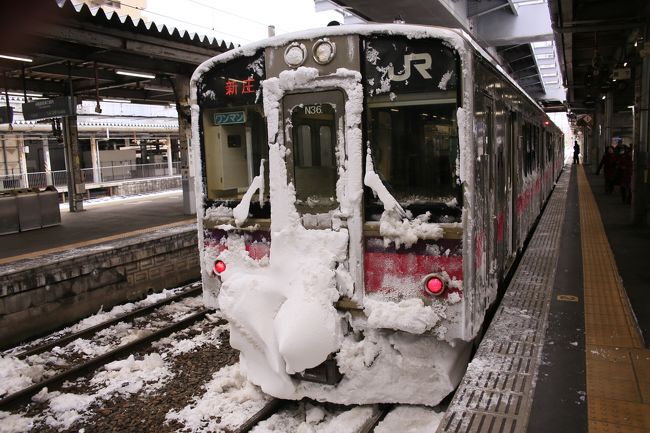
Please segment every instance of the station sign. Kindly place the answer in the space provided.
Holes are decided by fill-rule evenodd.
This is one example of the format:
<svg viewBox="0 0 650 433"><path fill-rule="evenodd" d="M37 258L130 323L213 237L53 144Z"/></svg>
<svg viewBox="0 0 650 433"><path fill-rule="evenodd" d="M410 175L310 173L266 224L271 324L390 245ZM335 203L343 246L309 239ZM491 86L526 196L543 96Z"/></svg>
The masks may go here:
<svg viewBox="0 0 650 433"><path fill-rule="evenodd" d="M67 96L63 96L49 99L45 99L28 102L22 104L23 116L25 120L37 120L58 117L72 116L76 114L76 104L73 97Z"/></svg>
<svg viewBox="0 0 650 433"><path fill-rule="evenodd" d="M8 124L12 123L13 119L13 108L11 107L4 106L0 107L0 124Z"/></svg>
<svg viewBox="0 0 650 433"><path fill-rule="evenodd" d="M234 112L215 113L213 119L215 125L241 124L246 122L246 116L244 111L238 111Z"/></svg>

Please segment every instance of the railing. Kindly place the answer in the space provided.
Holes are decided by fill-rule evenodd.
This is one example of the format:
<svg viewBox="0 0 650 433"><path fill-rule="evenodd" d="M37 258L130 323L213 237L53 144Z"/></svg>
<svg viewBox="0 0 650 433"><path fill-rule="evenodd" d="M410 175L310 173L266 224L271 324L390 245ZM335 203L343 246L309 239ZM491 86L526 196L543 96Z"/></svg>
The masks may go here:
<svg viewBox="0 0 650 433"><path fill-rule="evenodd" d="M180 174L180 162L172 162L172 174L169 173L169 168L167 163L157 163L134 165L122 165L93 168L85 168L81 170L86 184L98 184L147 178L176 176ZM34 172L11 175L0 175L0 190L5 190L25 188L43 188L49 185L53 185L58 188L63 187L67 187L67 171L61 169L60 171L42 172Z"/></svg>

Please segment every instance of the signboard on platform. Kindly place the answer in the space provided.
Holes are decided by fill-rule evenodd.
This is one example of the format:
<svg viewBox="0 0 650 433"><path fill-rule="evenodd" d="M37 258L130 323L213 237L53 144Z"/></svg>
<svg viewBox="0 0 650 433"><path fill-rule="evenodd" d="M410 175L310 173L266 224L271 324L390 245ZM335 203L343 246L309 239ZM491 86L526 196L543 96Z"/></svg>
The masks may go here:
<svg viewBox="0 0 650 433"><path fill-rule="evenodd" d="M13 108L11 107L3 106L1 107L0 108L0 124L12 123L13 119Z"/></svg>
<svg viewBox="0 0 650 433"><path fill-rule="evenodd" d="M23 115L25 120L35 120L59 117L71 116L76 114L76 105L73 97L67 96L63 96L49 99L45 99L28 102L22 104Z"/></svg>

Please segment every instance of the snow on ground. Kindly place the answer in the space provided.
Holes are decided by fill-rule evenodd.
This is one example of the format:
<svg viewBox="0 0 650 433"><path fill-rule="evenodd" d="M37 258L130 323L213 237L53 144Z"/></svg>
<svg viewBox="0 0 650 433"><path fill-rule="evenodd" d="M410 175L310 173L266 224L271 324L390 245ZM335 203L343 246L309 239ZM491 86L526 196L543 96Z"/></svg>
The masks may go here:
<svg viewBox="0 0 650 433"><path fill-rule="evenodd" d="M155 393L173 377L172 362L175 356L192 351L209 344L218 345L222 334L227 331L228 325L216 323L221 319L218 314L207 316L213 325L189 338L186 334L192 330L196 331L201 329L200 323L154 343L155 352L137 360L134 356L107 364L88 381L91 391L86 394L75 394L67 392L43 390L32 399L46 404L46 408L36 417L0 412L0 433L12 433L34 431L45 425L58 429L65 429L73 427L86 418L93 416L93 407L116 396L143 395ZM238 363L215 372L211 381L205 384L201 393L187 407L167 413L167 420L175 420L183 425L183 431L197 432L223 432L238 426L261 408L271 398L261 392L260 388L247 381ZM353 433L377 411L375 406L342 407L338 409L326 408L306 403L300 403L291 409L284 410L258 425L252 432L259 433ZM394 431L413 433L434 431L442 415L423 407L400 406L380 424L377 431L383 433ZM28 385L34 381L33 377L42 374L39 366L33 367L8 355L0 358L0 385L6 388L10 382L16 389ZM93 352L99 348L87 341L78 341L73 345L77 350ZM184 308L176 308L175 312L182 315ZM152 295L149 302L162 295ZM119 334L116 328L113 333Z"/></svg>
<svg viewBox="0 0 650 433"><path fill-rule="evenodd" d="M220 316L214 314L207 317L211 323L207 327L200 322L187 329L174 334L157 342L154 348L158 351L137 359L132 355L126 359L115 361L104 366L87 382L91 389L91 393L78 395L61 391L48 391L46 387L33 397L34 401L46 403L48 407L37 417L31 418L19 413L15 414L0 411L0 433L24 432L43 424L60 429L66 429L90 414L88 409L101 402L112 398L117 395L149 394L161 388L174 376L172 361L175 356L192 351L207 345L220 346L222 332L226 332L226 325L217 325ZM5 352L0 358L0 397L10 394L39 381L48 375L46 369L54 365L64 365L63 355L79 355L94 356L105 352L116 344L123 344L135 338L132 323L119 323L98 333L91 339L78 339L63 347L56 347L52 351L37 355L33 355L24 360L17 359L14 355L26 349L27 345L20 346ZM142 301L117 306L107 312L102 311L52 335L39 339L39 343L98 324L140 307L151 304L178 293L183 287L152 294ZM200 298L186 298L161 309L164 314L178 320L196 310L201 304ZM190 338L186 338L186 332L199 332ZM143 329L135 332L145 333L150 331ZM202 326L208 328L203 333Z"/></svg>
<svg viewBox="0 0 650 433"><path fill-rule="evenodd" d="M204 386L204 393L187 406L179 411L172 410L166 416L166 420L180 422L184 427L182 431L197 433L215 432L220 433L235 429L264 406L270 397L262 393L260 388L247 381L241 370L240 363L224 368L214 374L212 380ZM322 406L308 402L299 402L273 415L268 419L259 423L251 432L258 433L355 433L377 412L377 407L372 405L347 407L343 406ZM380 423L375 431L379 433L429 433L435 431L444 413L433 409L420 406L398 406Z"/></svg>

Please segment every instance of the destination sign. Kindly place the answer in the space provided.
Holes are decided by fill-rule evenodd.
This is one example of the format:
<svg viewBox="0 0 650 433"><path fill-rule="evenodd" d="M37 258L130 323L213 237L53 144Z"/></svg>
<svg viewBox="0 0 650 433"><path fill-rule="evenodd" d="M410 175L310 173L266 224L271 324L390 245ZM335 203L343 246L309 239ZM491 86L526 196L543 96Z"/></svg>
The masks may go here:
<svg viewBox="0 0 650 433"><path fill-rule="evenodd" d="M246 122L246 116L244 111L236 111L238 112L215 113L213 120L215 125L240 124Z"/></svg>
<svg viewBox="0 0 650 433"><path fill-rule="evenodd" d="M0 108L0 124L12 123L13 119L13 108L11 107L3 106L1 107Z"/></svg>
<svg viewBox="0 0 650 433"><path fill-rule="evenodd" d="M63 96L55 98L39 100L25 103L22 104L23 115L25 120L35 120L59 117L71 116L76 114L76 105L73 98L68 96Z"/></svg>
<svg viewBox="0 0 650 433"><path fill-rule="evenodd" d="M209 71L204 74L198 84L198 89L197 93L199 104L202 108L227 108L234 109L244 106L261 103L262 94L261 87L261 82L264 78L264 52L261 50L253 56L248 56L233 60L224 64L215 64Z"/></svg>

